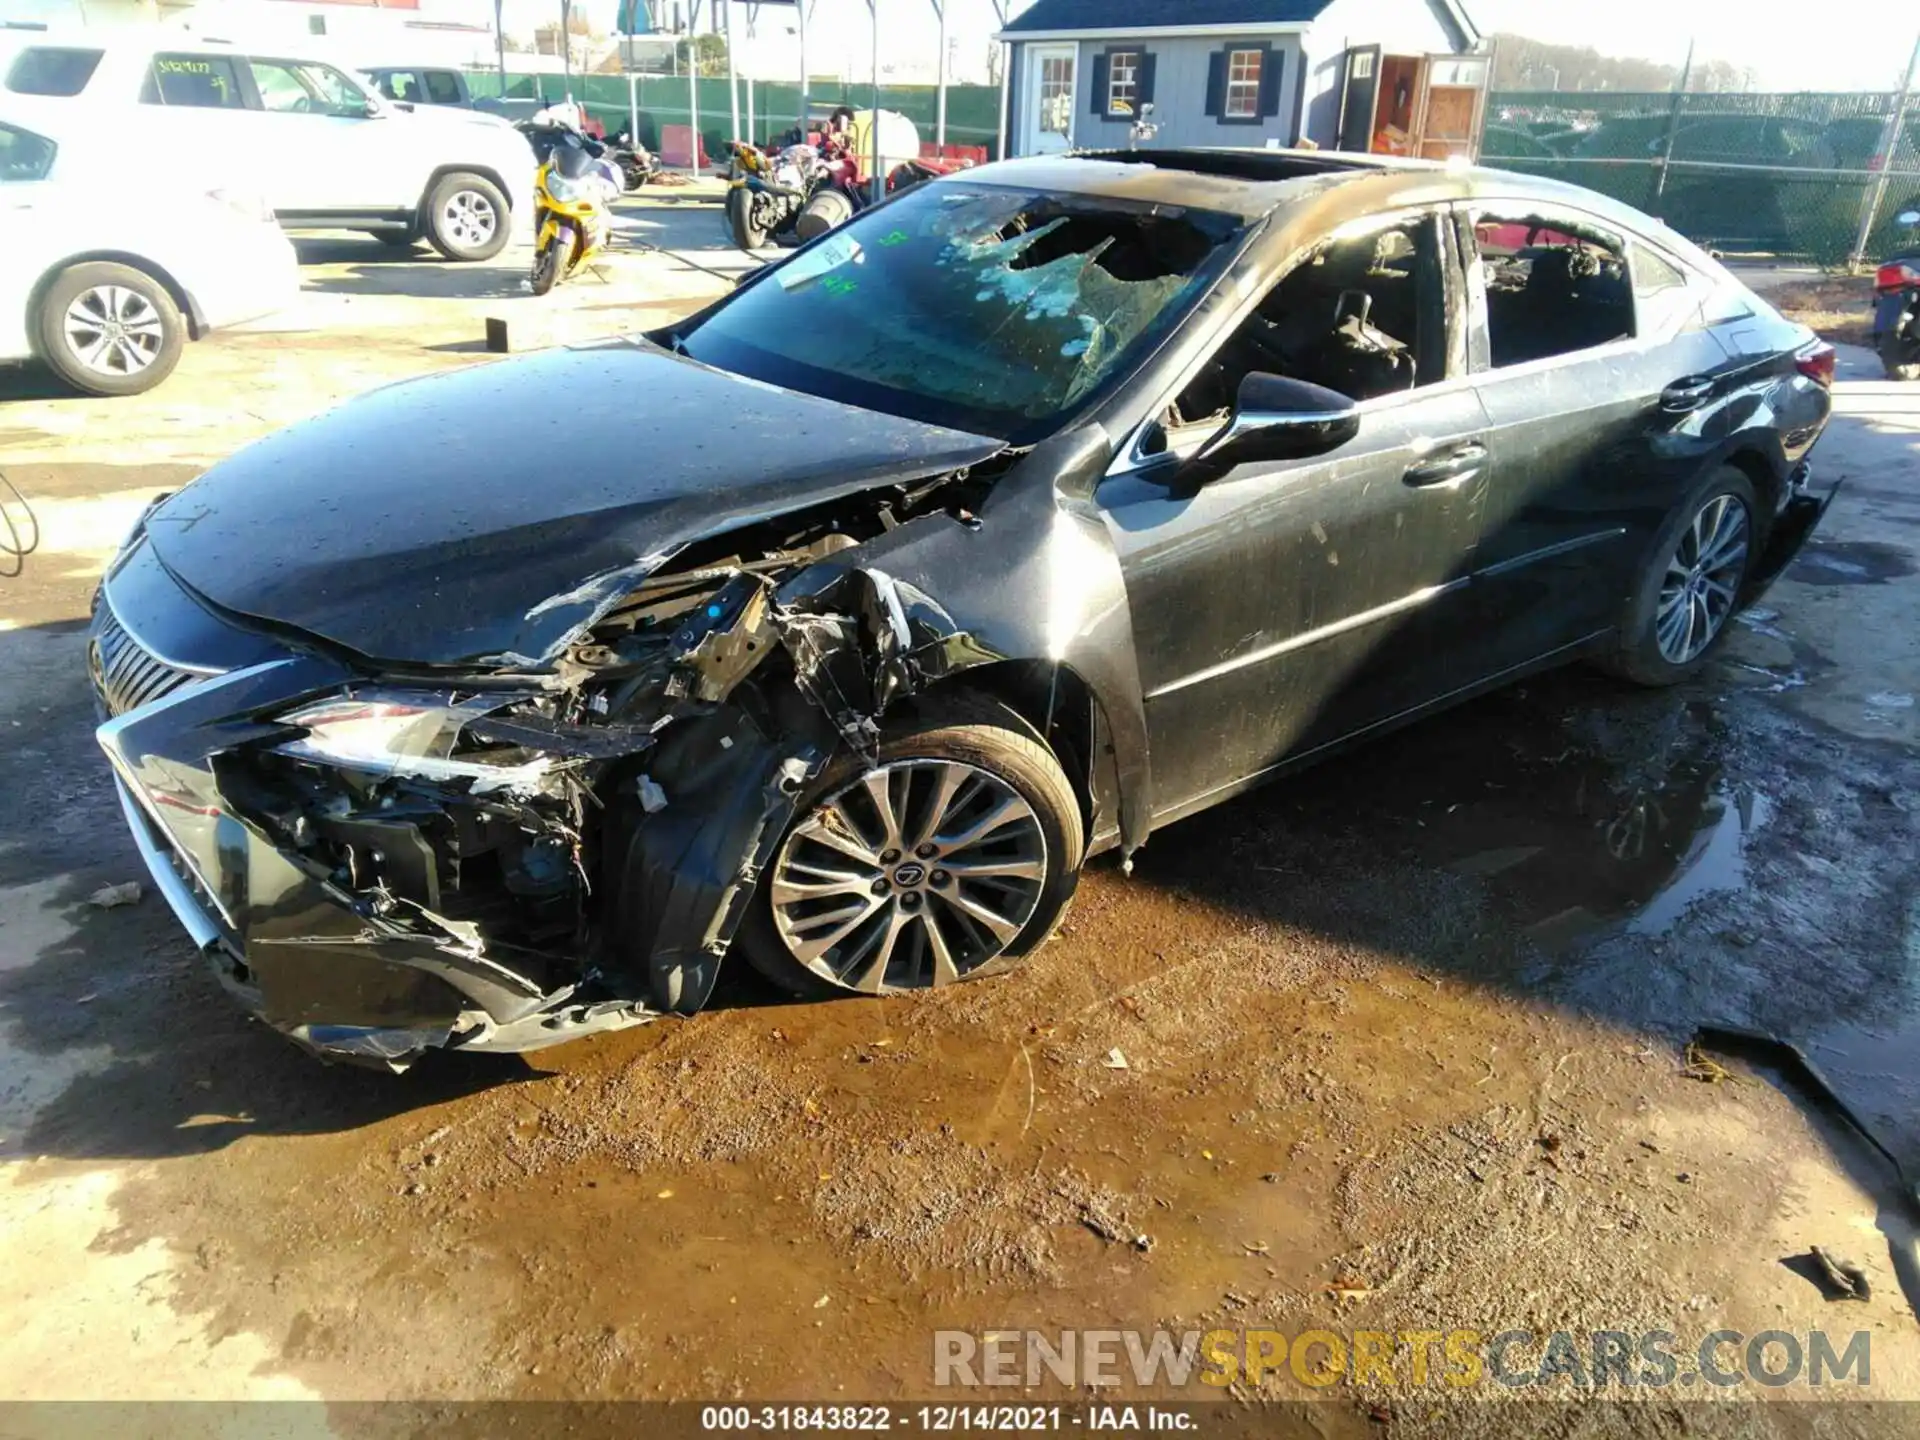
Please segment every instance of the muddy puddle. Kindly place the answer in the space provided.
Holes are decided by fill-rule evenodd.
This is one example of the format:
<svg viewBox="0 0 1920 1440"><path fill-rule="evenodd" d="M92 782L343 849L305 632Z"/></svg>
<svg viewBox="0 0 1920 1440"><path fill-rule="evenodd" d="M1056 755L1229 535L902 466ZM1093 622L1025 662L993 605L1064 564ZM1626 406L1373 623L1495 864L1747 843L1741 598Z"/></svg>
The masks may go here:
<svg viewBox="0 0 1920 1440"><path fill-rule="evenodd" d="M1574 674L1480 702L1457 717L1446 717L1289 782L1285 802L1304 825L1381 836L1424 865L1482 881L1527 940L1545 955L1572 957L1597 938L1618 933L1652 936L1667 933L1697 901L1744 887L1749 840L1768 822L1774 804L1766 793L1729 775L1720 756L1721 736L1712 708L1660 696L1622 698L1618 689Z"/></svg>

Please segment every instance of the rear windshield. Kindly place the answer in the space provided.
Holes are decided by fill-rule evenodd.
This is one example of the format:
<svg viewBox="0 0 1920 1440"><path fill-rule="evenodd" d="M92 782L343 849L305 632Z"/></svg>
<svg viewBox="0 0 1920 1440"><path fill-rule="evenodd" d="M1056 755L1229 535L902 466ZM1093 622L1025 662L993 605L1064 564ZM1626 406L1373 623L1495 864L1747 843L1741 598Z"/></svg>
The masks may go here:
<svg viewBox="0 0 1920 1440"><path fill-rule="evenodd" d="M1207 212L946 181L921 187L835 230L672 338L683 353L725 370L864 407L1022 442L1048 433L1156 346L1223 271L1245 233L1241 221Z"/></svg>
<svg viewBox="0 0 1920 1440"><path fill-rule="evenodd" d="M57 97L73 97L81 93L89 82L103 54L102 50L92 49L35 46L20 51L7 71L6 87L16 93Z"/></svg>

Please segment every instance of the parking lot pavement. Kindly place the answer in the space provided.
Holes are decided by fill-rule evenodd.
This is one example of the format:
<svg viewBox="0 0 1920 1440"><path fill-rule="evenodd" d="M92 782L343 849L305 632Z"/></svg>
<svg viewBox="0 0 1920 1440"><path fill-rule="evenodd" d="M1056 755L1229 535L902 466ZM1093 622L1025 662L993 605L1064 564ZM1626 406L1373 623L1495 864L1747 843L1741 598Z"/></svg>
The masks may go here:
<svg viewBox="0 0 1920 1440"><path fill-rule="evenodd" d="M1130 878L1097 864L1057 939L1014 977L906 1000L784 1004L735 972L707 1013L504 1063L444 1056L398 1080L320 1067L231 1011L156 898L103 910L86 897L140 873L91 738L81 642L90 582L141 501L258 435L376 383L474 361L487 315L543 340L644 326L721 292L712 207L628 206L669 253L630 252L541 305L514 288L525 256L470 269L392 258L369 241L304 241L308 292L295 315L193 347L170 384L138 401L75 401L24 387L0 414L0 456L42 514L45 542L0 598L0 1095L0 1396L892 1398L929 1395L932 1330L1194 1325L1401 1329L1736 1330L1869 1330L1873 1397L1920 1397L1913 1217L1891 1167L1789 1073L1732 1053L1691 1065L1686 1042L1703 1023L1759 1031L1799 1043L1889 1148L1920 1172L1916 872L1920 392L1876 384L1850 353L1820 467L1848 484L1815 543L1701 681L1677 693L1630 693L1581 672L1537 680L1156 835ZM1786 1262L1818 1244L1864 1267L1873 1298L1836 1308ZM1363 1429L1379 1390L1338 1391L1333 1420ZM1743 1433L1797 1433L1777 1406L1741 1406ZM1860 1433L1866 1421L1826 1412L1822 1434Z"/></svg>

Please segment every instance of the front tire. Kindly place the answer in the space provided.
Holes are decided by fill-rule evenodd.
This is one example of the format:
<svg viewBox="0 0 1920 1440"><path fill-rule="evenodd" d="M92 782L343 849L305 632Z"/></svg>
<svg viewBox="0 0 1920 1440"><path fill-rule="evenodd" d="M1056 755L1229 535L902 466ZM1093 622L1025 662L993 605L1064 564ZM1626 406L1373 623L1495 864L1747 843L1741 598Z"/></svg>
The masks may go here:
<svg viewBox="0 0 1920 1440"><path fill-rule="evenodd" d="M1879 346L1879 352L1887 378L1894 381L1907 382L1920 380L1920 339L1910 339L1896 333L1882 335Z"/></svg>
<svg viewBox="0 0 1920 1440"><path fill-rule="evenodd" d="M565 256L572 243L571 237L566 231L559 231L542 246L535 257L530 275L530 287L534 295L539 296L549 293L557 283L565 263Z"/></svg>
<svg viewBox="0 0 1920 1440"><path fill-rule="evenodd" d="M57 277L42 295L33 321L39 356L68 386L93 396L125 396L144 392L163 382L176 366L186 339L186 325L171 295L155 278L123 264L92 262L72 266Z"/></svg>
<svg viewBox="0 0 1920 1440"><path fill-rule="evenodd" d="M1644 561L1620 623L1620 646L1600 663L1612 673L1647 687L1672 686L1697 674L1724 641L1758 555L1761 512L1751 480L1738 467L1721 466L1697 485L1667 519Z"/></svg>
<svg viewBox="0 0 1920 1440"><path fill-rule="evenodd" d="M470 172L455 172L441 178L430 191L421 226L432 246L446 259L457 262L477 262L493 258L507 245L511 222L510 210L503 194L489 179Z"/></svg>
<svg viewBox="0 0 1920 1440"><path fill-rule="evenodd" d="M902 724L881 743L876 768L848 755L828 766L802 797L752 903L739 943L750 963L775 983L801 996L886 994L952 983L1010 969L1051 933L1074 893L1086 848L1078 798L1055 757L1013 713L984 699L958 695Z"/></svg>

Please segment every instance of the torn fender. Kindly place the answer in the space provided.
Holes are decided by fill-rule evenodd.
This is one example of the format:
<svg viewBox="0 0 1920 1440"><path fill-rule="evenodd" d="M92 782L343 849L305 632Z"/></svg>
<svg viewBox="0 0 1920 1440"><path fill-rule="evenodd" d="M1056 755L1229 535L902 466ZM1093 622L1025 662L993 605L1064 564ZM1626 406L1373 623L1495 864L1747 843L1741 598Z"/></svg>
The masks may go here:
<svg viewBox="0 0 1920 1440"><path fill-rule="evenodd" d="M729 708L670 729L642 781L656 785L666 801L634 829L617 887L616 941L628 972L644 976L655 1007L689 1015L704 1006L774 848L791 817L800 791L825 762L824 750L807 742L769 740L743 711Z"/></svg>
<svg viewBox="0 0 1920 1440"><path fill-rule="evenodd" d="M1069 668L1086 684L1100 709L1115 771L1122 845L1129 851L1144 843L1151 825L1152 805L1147 731L1128 601L1117 554L1092 501L1082 499L1110 458L1110 443L1097 426L1086 426L1048 440L999 480L972 523L939 513L921 517L790 577L774 598L801 689L826 713L850 745L869 744L874 719L899 698L968 669L1003 660L1048 662Z"/></svg>

